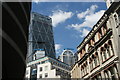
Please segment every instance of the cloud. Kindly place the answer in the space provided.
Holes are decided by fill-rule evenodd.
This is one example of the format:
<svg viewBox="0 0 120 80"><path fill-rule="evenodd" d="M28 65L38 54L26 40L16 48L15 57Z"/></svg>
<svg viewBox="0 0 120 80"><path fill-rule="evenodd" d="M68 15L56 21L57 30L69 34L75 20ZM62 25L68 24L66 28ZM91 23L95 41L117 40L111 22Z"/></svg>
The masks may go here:
<svg viewBox="0 0 120 80"><path fill-rule="evenodd" d="M50 2L50 0L32 0L32 2L38 3L43 2Z"/></svg>
<svg viewBox="0 0 120 80"><path fill-rule="evenodd" d="M105 10L100 10L101 11L95 12L98 7L97 5L93 5L89 8L86 11L82 12L81 13L77 14L77 16L79 19L83 20L83 22L81 24L72 24L67 26L69 28L73 28L74 30L77 30L79 32L82 33L81 37L86 36L86 34L88 34L89 30L85 29L85 28L92 28L97 22L101 17L104 14ZM83 31L80 30L83 29ZM84 28L84 29L83 29Z"/></svg>
<svg viewBox="0 0 120 80"><path fill-rule="evenodd" d="M52 15L50 16L52 19L52 23L55 28L58 24L65 22L65 21L73 16L73 13L71 12L65 12L61 10L57 10L59 11L54 11Z"/></svg>
<svg viewBox="0 0 120 80"><path fill-rule="evenodd" d="M83 28L84 26L92 28L94 26L104 13L106 11L104 10L100 10L100 11L90 15L87 15L85 18L85 20L81 25Z"/></svg>
<svg viewBox="0 0 120 80"><path fill-rule="evenodd" d="M62 45L60 44L55 44L55 49L57 54L61 52Z"/></svg>
<svg viewBox="0 0 120 80"><path fill-rule="evenodd" d="M37 3L41 1L39 0L32 0L32 2L33 2Z"/></svg>
<svg viewBox="0 0 120 80"><path fill-rule="evenodd" d="M77 14L77 17L80 19L85 18L86 15L90 15L94 13L97 7L98 9L98 6L97 5L93 5L84 12L80 12L82 13Z"/></svg>
<svg viewBox="0 0 120 80"><path fill-rule="evenodd" d="M95 14L86 15L83 22L80 24L73 24L69 25L69 27L74 28L74 29L79 31L81 29L79 28L87 27L92 28L94 26L104 13L106 11L104 10L100 10L100 11L93 13Z"/></svg>
<svg viewBox="0 0 120 80"><path fill-rule="evenodd" d="M84 28L85 29L81 30L82 35L79 36L83 37L87 36L87 35L90 31Z"/></svg>
<svg viewBox="0 0 120 80"><path fill-rule="evenodd" d="M89 30L86 29L88 28L92 28L94 26L104 13L105 11L106 10L101 10L97 12L95 12L98 7L97 5L93 5L85 11L78 14L77 15L78 19L81 19L83 22L80 24L72 24L67 26L68 28L72 28L77 31L83 34L80 36L83 37L87 35L89 31ZM83 28L84 28L84 29L83 30Z"/></svg>

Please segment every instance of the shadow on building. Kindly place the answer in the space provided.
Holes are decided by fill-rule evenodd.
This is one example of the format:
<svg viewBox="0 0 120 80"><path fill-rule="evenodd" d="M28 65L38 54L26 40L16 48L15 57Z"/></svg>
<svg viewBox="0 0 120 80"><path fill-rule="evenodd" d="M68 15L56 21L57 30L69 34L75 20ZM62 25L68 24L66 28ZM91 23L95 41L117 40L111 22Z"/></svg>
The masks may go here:
<svg viewBox="0 0 120 80"><path fill-rule="evenodd" d="M27 40L28 30L29 22L30 18L31 2L3 2L2 5L2 79L11 78L17 78L17 80L20 79L22 80L24 77L25 70L26 66L26 60L25 62L27 51L27 44L28 38Z"/></svg>

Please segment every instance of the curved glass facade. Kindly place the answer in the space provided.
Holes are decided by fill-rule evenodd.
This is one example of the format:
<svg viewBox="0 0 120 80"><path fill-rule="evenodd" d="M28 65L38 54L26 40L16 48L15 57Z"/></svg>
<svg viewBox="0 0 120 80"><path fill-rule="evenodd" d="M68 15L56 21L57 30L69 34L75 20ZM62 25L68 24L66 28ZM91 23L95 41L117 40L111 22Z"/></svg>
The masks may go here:
<svg viewBox="0 0 120 80"><path fill-rule="evenodd" d="M72 51L70 50L64 50L60 56L61 57L59 57L61 61L71 66L72 65L75 63L75 58Z"/></svg>

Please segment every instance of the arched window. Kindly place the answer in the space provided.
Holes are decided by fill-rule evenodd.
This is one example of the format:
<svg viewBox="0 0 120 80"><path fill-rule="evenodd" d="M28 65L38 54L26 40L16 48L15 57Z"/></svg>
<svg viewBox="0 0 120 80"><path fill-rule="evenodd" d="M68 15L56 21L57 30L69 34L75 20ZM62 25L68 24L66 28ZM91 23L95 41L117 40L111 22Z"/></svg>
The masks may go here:
<svg viewBox="0 0 120 80"><path fill-rule="evenodd" d="M117 66L114 66L113 70L114 68L114 74L115 78L117 78L118 80L119 76Z"/></svg>
<svg viewBox="0 0 120 80"><path fill-rule="evenodd" d="M104 25L101 29L103 36L105 33Z"/></svg>
<svg viewBox="0 0 120 80"><path fill-rule="evenodd" d="M81 72L82 76L84 76L84 68L82 64L82 74Z"/></svg>
<svg viewBox="0 0 120 80"><path fill-rule="evenodd" d="M106 54L106 58L108 58L112 55L110 53L108 44L106 44L104 45Z"/></svg>
<svg viewBox="0 0 120 80"><path fill-rule="evenodd" d="M86 64L86 71L88 74L88 65L87 60L85 64Z"/></svg>
<svg viewBox="0 0 120 80"><path fill-rule="evenodd" d="M92 70L92 59L90 57L89 60L90 70Z"/></svg>
<svg viewBox="0 0 120 80"><path fill-rule="evenodd" d="M98 31L98 38L99 40L102 36L102 33L100 28Z"/></svg>
<svg viewBox="0 0 120 80"><path fill-rule="evenodd" d="M114 80L115 79L115 75L114 68L112 67L110 68L109 68L111 75L110 77Z"/></svg>
<svg viewBox="0 0 120 80"><path fill-rule="evenodd" d="M82 50L82 55L83 53L82 57L86 52L85 51L85 46Z"/></svg>
<svg viewBox="0 0 120 80"><path fill-rule="evenodd" d="M108 70L107 69L107 73L110 80L112 79L112 75L110 71Z"/></svg>
<svg viewBox="0 0 120 80"><path fill-rule="evenodd" d="M95 68L97 65L97 55L96 57L95 55L94 60Z"/></svg>
<svg viewBox="0 0 120 80"><path fill-rule="evenodd" d="M84 74L86 74L86 64L84 62L83 66L84 64Z"/></svg>
<svg viewBox="0 0 120 80"><path fill-rule="evenodd" d="M109 51L112 56L114 53L113 49L112 42L111 40L108 41Z"/></svg>
<svg viewBox="0 0 120 80"><path fill-rule="evenodd" d="M101 47L101 51L102 61L105 61L106 59L106 55L103 47Z"/></svg>
<svg viewBox="0 0 120 80"><path fill-rule="evenodd" d="M107 30L106 21L102 28L103 32L102 30L103 34L105 34Z"/></svg>
<svg viewBox="0 0 120 80"><path fill-rule="evenodd" d="M102 80L102 77L100 73L97 77L97 79Z"/></svg>
<svg viewBox="0 0 120 80"><path fill-rule="evenodd" d="M105 80L108 80L109 77L107 71L104 72L105 76Z"/></svg>
<svg viewBox="0 0 120 80"><path fill-rule="evenodd" d="M97 65L101 64L100 63L99 60L98 52L95 53L96 57Z"/></svg>
<svg viewBox="0 0 120 80"><path fill-rule="evenodd" d="M96 65L95 57L93 54L92 57L93 60L92 63L94 69Z"/></svg>
<svg viewBox="0 0 120 80"><path fill-rule="evenodd" d="M112 66L114 67L109 68L109 69L111 73L111 78L114 80L117 78L119 78L118 71L116 65Z"/></svg>
<svg viewBox="0 0 120 80"><path fill-rule="evenodd" d="M91 45L94 45L95 41L94 36L90 41Z"/></svg>

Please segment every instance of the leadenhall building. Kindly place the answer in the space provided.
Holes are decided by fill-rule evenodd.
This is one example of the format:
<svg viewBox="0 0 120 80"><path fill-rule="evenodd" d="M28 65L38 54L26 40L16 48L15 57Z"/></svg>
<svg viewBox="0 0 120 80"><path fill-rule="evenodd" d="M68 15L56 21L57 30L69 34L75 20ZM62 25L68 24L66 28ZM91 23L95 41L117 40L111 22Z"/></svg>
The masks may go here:
<svg viewBox="0 0 120 80"><path fill-rule="evenodd" d="M76 78L74 75L77 74L77 78L80 78L96 80L101 80L105 78L111 80L119 80L120 76L120 2L106 2L107 4L108 9L106 10L104 14L96 24L97 25L94 25L92 29L89 33L80 44L77 48L78 61L77 62L73 68L71 72L71 76L72 78ZM76 69L78 70L75 70ZM76 71L78 72L75 72Z"/></svg>

